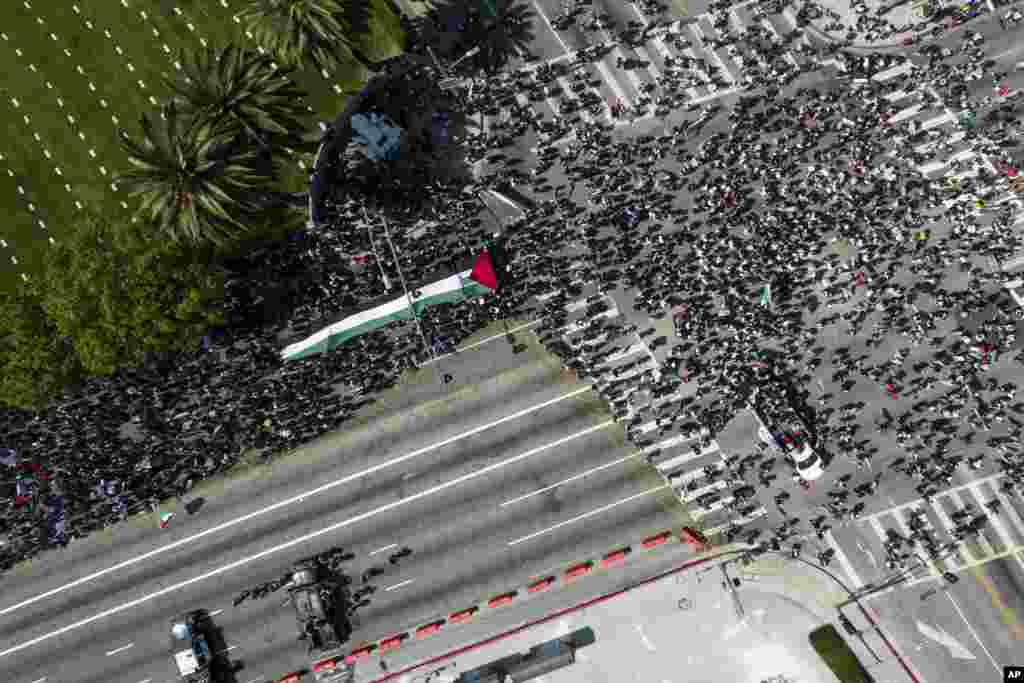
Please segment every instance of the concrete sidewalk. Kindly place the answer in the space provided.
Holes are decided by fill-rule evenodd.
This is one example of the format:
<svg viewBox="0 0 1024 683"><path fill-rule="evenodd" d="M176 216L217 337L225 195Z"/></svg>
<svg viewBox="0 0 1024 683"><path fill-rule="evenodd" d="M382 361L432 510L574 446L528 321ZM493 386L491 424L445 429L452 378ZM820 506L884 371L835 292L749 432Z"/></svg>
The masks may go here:
<svg viewBox="0 0 1024 683"><path fill-rule="evenodd" d="M501 633L453 649L449 658L439 651L417 662L389 667L389 673L372 678L357 671L358 680L410 682L418 681L455 682L460 675L584 627L593 628L597 643L578 651L575 663L543 678L568 683L620 680L738 682L776 680L833 683L836 679L809 644L809 632L838 618L837 605L847 598L845 591L821 571L802 562L771 554L745 565L735 562L736 554L730 554L700 565L678 568L622 592L606 600L594 599L578 610L560 612L533 627ZM866 634L867 646L848 636L839 624L835 626L878 682L914 680L875 634Z"/></svg>

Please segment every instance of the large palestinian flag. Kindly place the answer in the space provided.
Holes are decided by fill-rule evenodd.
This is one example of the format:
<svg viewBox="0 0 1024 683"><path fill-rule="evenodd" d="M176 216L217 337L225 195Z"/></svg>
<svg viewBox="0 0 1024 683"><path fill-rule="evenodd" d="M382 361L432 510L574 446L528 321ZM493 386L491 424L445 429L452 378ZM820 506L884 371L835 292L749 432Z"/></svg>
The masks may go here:
<svg viewBox="0 0 1024 683"><path fill-rule="evenodd" d="M419 317L425 308L444 303L456 303L493 292L497 286L497 278L494 266L486 249L482 249L471 270L462 272L420 288L418 297L411 299L404 295L373 309L369 309L348 317L326 328L299 342L290 345L281 352L282 360L294 360L336 349L355 337L372 331L398 320L410 320L414 316Z"/></svg>

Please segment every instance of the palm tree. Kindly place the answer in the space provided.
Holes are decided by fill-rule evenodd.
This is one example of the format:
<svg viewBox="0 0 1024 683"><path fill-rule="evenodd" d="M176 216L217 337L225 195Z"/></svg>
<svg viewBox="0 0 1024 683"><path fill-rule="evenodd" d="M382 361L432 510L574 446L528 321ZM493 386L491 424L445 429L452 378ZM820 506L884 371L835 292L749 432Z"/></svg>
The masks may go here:
<svg viewBox="0 0 1024 683"><path fill-rule="evenodd" d="M411 23L414 32L412 50L430 48L442 62L461 65L461 73L482 69L490 73L496 72L506 65L511 56L523 53L534 39L532 24L533 11L524 3L513 0L438 0L429 14ZM480 48L470 59L462 59L464 55L475 48Z"/></svg>
<svg viewBox="0 0 1024 683"><path fill-rule="evenodd" d="M213 123L181 115L173 103L163 107L160 118L155 121L146 116L141 119L143 138L141 142L133 141L124 131L120 131L120 141L134 169L118 177L118 182L141 201L135 215L154 223L171 241L228 245L247 230L243 219L260 208L255 194L267 184L268 178L255 170L256 148L239 148L231 137L215 131Z"/></svg>
<svg viewBox="0 0 1024 683"><path fill-rule="evenodd" d="M353 23L362 23L353 19L352 8L363 7L364 0L352 0L351 7L336 0L249 0L248 5L237 15L247 30L252 33L257 42L280 62L294 67L311 66L324 73L336 71L341 63L342 57L355 59L366 64L366 60L355 47L357 28Z"/></svg>
<svg viewBox="0 0 1024 683"><path fill-rule="evenodd" d="M247 141L258 145L265 152L271 152L276 144L294 145L302 142L307 125L308 111L304 104L305 93L291 79L292 68L275 68L272 58L232 46L224 49L205 49L191 55L183 54L179 59L182 69L178 78L166 80L168 87L175 93L182 112L196 120L210 122L215 132L231 136L241 136Z"/></svg>
<svg viewBox="0 0 1024 683"><path fill-rule="evenodd" d="M529 46L535 39L532 22L534 12L528 5L517 0L480 0L480 13L473 23L474 37L481 50L475 58L477 65L488 73L495 73L507 64L510 57L527 52Z"/></svg>

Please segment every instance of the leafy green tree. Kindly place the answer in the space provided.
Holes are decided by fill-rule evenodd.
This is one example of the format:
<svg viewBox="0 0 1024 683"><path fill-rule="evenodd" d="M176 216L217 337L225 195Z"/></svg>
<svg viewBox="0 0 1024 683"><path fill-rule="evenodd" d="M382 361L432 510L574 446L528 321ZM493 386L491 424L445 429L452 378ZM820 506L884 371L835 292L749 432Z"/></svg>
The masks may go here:
<svg viewBox="0 0 1024 683"><path fill-rule="evenodd" d="M368 64L356 46L358 33L367 31L367 4L365 0L356 0L345 3L335 0L250 0L238 16L245 28L252 33L258 43L280 62L292 66L311 66L319 71L332 73L338 70L345 60L354 59Z"/></svg>
<svg viewBox="0 0 1024 683"><path fill-rule="evenodd" d="M131 367L142 361L148 354L181 351L193 348L209 327L222 323L219 305L223 298L224 276L220 270L211 266L213 251L151 239L142 221L122 223L92 214L75 226L63 240L47 249L40 291L42 308L57 337L67 339L83 369L92 374L109 374L119 367Z"/></svg>
<svg viewBox="0 0 1024 683"><path fill-rule="evenodd" d="M190 54L184 54L178 59L183 67L176 78L167 80L167 84L174 93L183 114L189 114L193 120L211 123L213 132L231 137L238 136L245 142L259 146L264 153L269 153L281 146L307 146L305 132L309 126L309 112L305 104L306 93L295 84L291 77L293 69L275 66L271 57L232 46L223 49L210 48Z"/></svg>
<svg viewBox="0 0 1024 683"><path fill-rule="evenodd" d="M428 47L443 65L455 65L457 73L466 75L482 70L491 74L504 67L511 57L524 53L535 37L532 24L533 12L527 4L513 0L445 0L437 3L429 13L411 23L411 50L426 53ZM464 57L475 50L472 57Z"/></svg>
<svg viewBox="0 0 1024 683"><path fill-rule="evenodd" d="M122 130L120 138L133 169L119 176L118 182L140 201L136 216L145 222L155 224L164 235L174 242L230 244L246 232L246 216L260 209L259 191L267 186L273 174L265 169L258 170L257 149L240 146L232 137L217 129L214 121L193 118L179 112L173 103L163 107L160 117L155 120L145 115L141 120L143 139L136 143Z"/></svg>
<svg viewBox="0 0 1024 683"><path fill-rule="evenodd" d="M0 293L0 322L5 334L0 340L0 405L40 411L66 386L82 378L84 371L71 345L61 335L46 313L40 291L34 279L28 284L20 283L15 291Z"/></svg>

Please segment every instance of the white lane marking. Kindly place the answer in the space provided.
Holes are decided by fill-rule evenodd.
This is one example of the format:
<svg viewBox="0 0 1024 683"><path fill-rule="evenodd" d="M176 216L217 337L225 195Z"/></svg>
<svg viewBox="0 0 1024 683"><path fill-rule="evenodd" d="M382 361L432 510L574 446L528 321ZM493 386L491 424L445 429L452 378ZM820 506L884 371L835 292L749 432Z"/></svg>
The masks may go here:
<svg viewBox="0 0 1024 683"><path fill-rule="evenodd" d="M143 679L145 680L138 682L141 683L151 683L151 680L153 679Z"/></svg>
<svg viewBox="0 0 1024 683"><path fill-rule="evenodd" d="M534 412L590 391L592 385L588 385L496 420L397 457L359 472L337 479L305 492L236 518L171 543L42 593L0 610L0 615L5 615L93 580L194 542L199 539L230 528L289 505L302 502L311 497L366 476L402 463L429 452L475 435L498 425L515 420Z"/></svg>
<svg viewBox="0 0 1024 683"><path fill-rule="evenodd" d="M891 512L894 513L905 508L921 506L925 505L925 501L921 498L917 498L907 502L884 509L871 514L862 516L861 519L868 519L877 517ZM993 482L1005 476L1003 472L998 473L977 479L969 483L945 489L939 494L943 494L977 486L989 482Z"/></svg>
<svg viewBox="0 0 1024 683"><path fill-rule="evenodd" d="M919 632L925 637L947 648L951 656L957 659L968 659L972 660L976 659L972 652L955 638L940 627L937 628L916 619L916 624Z"/></svg>
<svg viewBox="0 0 1024 683"><path fill-rule="evenodd" d="M859 550L866 555L873 568L877 569L878 565L877 561L872 552L858 539L856 542L856 544Z"/></svg>
<svg viewBox="0 0 1024 683"><path fill-rule="evenodd" d="M393 543L373 551L369 553L369 557L386 551L397 546L397 543Z"/></svg>
<svg viewBox="0 0 1024 683"><path fill-rule="evenodd" d="M956 610L963 621L970 631L973 636L998 672L1003 670L985 646L978 635L974 628L966 618L959 605L948 591L944 591L944 593Z"/></svg>
<svg viewBox="0 0 1024 683"><path fill-rule="evenodd" d="M877 517L873 517L867 520L872 529L875 533L879 540L879 541L883 543L888 540L888 536L883 526ZM900 515L894 513L893 518L897 520L901 519Z"/></svg>
<svg viewBox="0 0 1024 683"><path fill-rule="evenodd" d="M986 534L980 532L975 535L973 540L988 556L998 552L985 535ZM963 509L965 506L964 501L959 493L954 492L949 495L955 502L958 509ZM987 515L990 525L995 531L996 535L999 536L998 528L995 526L994 515ZM1006 537L999 537L1005 547L1009 547L1013 545L1012 541Z"/></svg>
<svg viewBox="0 0 1024 683"><path fill-rule="evenodd" d="M656 649L643 630L642 626L639 624L635 624L634 626L638 633L644 645L649 651L654 652Z"/></svg>
<svg viewBox="0 0 1024 683"><path fill-rule="evenodd" d="M218 654L223 654L231 651L238 648L240 646L235 645L231 645L224 649L219 651Z"/></svg>
<svg viewBox="0 0 1024 683"><path fill-rule="evenodd" d="M560 481L556 483L503 502L500 507L511 505L527 498L542 494L550 490L554 489L602 470L612 467L643 455L643 451L639 451L635 453L605 464L596 467Z"/></svg>
<svg viewBox="0 0 1024 683"><path fill-rule="evenodd" d="M942 507L938 500L932 506L933 511L945 528L948 533L952 534L955 528L955 524ZM961 543L957 548L963 559L964 563L971 564L975 564L979 561L974 555L972 551L968 548L966 543ZM950 494L953 492L945 492Z"/></svg>
<svg viewBox="0 0 1024 683"><path fill-rule="evenodd" d="M612 508L671 487L667 484L663 484L622 499L595 509L572 518L558 523L548 528L508 542L507 545L513 546L545 534L562 527L571 524L580 520L603 512Z"/></svg>
<svg viewBox="0 0 1024 683"><path fill-rule="evenodd" d="M224 611L223 609L219 609L209 613L210 616L216 616L220 614Z"/></svg>
<svg viewBox="0 0 1024 683"><path fill-rule="evenodd" d="M536 0L532 0L537 12L561 46L564 52L568 54L573 52L562 39L559 33L554 28L550 22L544 11Z"/></svg>
<svg viewBox="0 0 1024 683"><path fill-rule="evenodd" d="M33 683L44 683L47 679L48 678L44 676L44 677L38 679L32 682Z"/></svg>
<svg viewBox="0 0 1024 683"><path fill-rule="evenodd" d="M448 353L430 358L423 362L421 366L429 365L444 359L483 345L492 341L506 338L507 334L513 334L519 331L537 325L543 321L539 319L512 328L505 332L491 336L477 342L459 348L454 352Z"/></svg>
<svg viewBox="0 0 1024 683"><path fill-rule="evenodd" d="M415 580L410 578L409 580L403 581L399 583L395 584L384 589L385 592L389 592L395 590L411 583Z"/></svg>
<svg viewBox="0 0 1024 683"><path fill-rule="evenodd" d="M299 545L321 536L409 504L443 490L480 477L549 449L559 446L581 436L605 427L615 421L607 421L601 424L561 438L500 462L494 463L456 478L448 482L373 509L270 548L127 602L16 645L0 652L0 658L7 656L108 617L128 610L150 601L199 582L234 570L245 565Z"/></svg>
<svg viewBox="0 0 1024 683"><path fill-rule="evenodd" d="M851 581L855 590L859 589L866 584L859 576L854 569L848 557L835 540L831 531L825 532L825 540L829 547L834 551L836 559L838 560L840 565Z"/></svg>
<svg viewBox="0 0 1024 683"><path fill-rule="evenodd" d="M115 649L106 652L106 656L112 656L128 649L132 648L134 646L133 642Z"/></svg>

